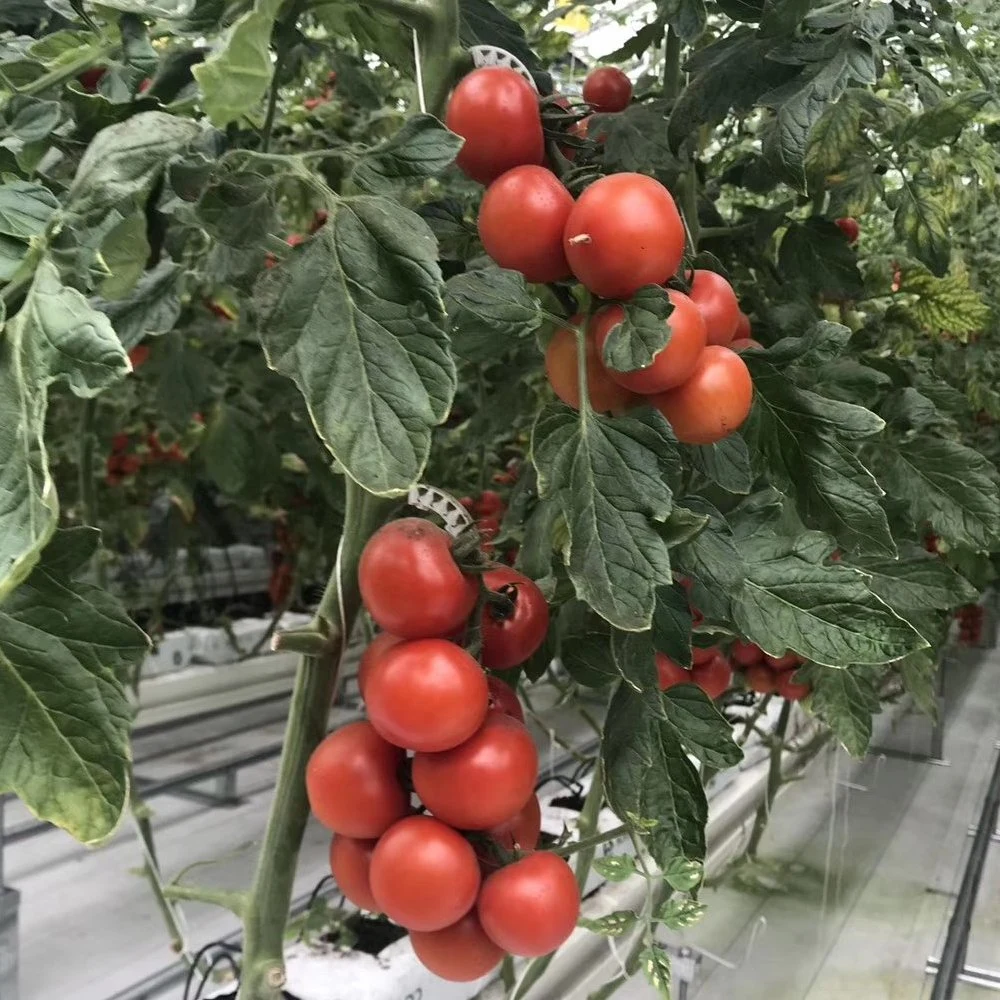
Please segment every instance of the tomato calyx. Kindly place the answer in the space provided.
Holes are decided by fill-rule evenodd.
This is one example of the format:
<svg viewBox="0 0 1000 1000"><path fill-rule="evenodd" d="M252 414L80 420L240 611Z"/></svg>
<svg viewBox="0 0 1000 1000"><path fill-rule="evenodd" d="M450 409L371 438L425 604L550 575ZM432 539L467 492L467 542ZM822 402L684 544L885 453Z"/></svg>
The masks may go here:
<svg viewBox="0 0 1000 1000"><path fill-rule="evenodd" d="M518 589L514 584L507 583L502 585L498 590L485 589L485 599L486 609L492 620L499 623L512 619L516 612Z"/></svg>

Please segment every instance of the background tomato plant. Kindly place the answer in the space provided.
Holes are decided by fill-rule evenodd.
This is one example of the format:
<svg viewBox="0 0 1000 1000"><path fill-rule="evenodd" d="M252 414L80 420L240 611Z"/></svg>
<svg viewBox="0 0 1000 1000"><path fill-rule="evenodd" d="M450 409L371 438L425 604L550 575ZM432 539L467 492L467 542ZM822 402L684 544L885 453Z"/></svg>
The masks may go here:
<svg viewBox="0 0 1000 1000"><path fill-rule="evenodd" d="M150 643L123 605L122 557L135 550L196 561L200 547L253 537L276 550L271 598L278 606L323 592L309 634L278 638L304 651L275 804L254 888L232 904L245 920L243 996L272 999L280 983L282 933L306 805L306 759L323 735L338 664L360 606L355 567L368 537L416 481L433 482L457 496L498 488L503 505L477 511L494 555L538 582L551 607L543 647L518 672L527 682L558 657L571 688L608 692L598 791L667 871L695 870L705 854L703 777L740 759L729 725L698 687L658 685L657 656L690 666L694 648L722 647L739 639L774 657L793 652L806 664L791 678L773 682L799 698L851 753L864 754L882 700L905 692L930 708L939 652L954 611L993 581L999 539L996 263L996 15L989 4L682 0L654 5L608 64L628 69L633 91L606 87L613 111L590 112L567 68L568 35L545 27L545 4L493 4L489 0L108 0L91 4L19 2L0 12L0 712L4 731L21 733L0 758L0 781L43 817L90 844L109 836L129 806L129 704L125 696ZM453 166L463 141L443 125L449 91L471 67L468 47L498 44L524 62L542 96L547 160L576 199L601 175L653 176L672 192L683 216L678 282L691 270L726 273L760 349L742 355L753 381L753 405L745 424L713 445L679 444L670 406L634 408L627 393L602 393L611 402L591 408L573 380L574 351L552 350L557 399L544 375L549 338L578 313L581 323L598 304L573 281L531 285L484 252L476 220L483 189ZM591 376L647 366L667 345L667 289L647 285L621 305L622 321L587 362ZM665 961L651 937L642 966L657 983ZM132 607L133 617L154 634L162 612ZM586 226L615 228L598 204ZM420 38L420 94L412 32Z"/></svg>

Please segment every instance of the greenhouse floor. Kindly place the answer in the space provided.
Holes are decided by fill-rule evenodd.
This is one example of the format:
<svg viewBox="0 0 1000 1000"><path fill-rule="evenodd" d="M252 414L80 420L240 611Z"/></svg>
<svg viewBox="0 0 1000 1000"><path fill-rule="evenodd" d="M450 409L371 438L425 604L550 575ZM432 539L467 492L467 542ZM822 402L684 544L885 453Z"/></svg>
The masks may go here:
<svg viewBox="0 0 1000 1000"><path fill-rule="evenodd" d="M947 675L948 704L944 743L948 767L875 756L855 764L841 751L820 755L801 782L789 786L779 799L759 854L770 863L757 872L731 873L702 897L709 906L704 920L686 934L682 942L722 957L735 968L704 958L686 997L675 975L674 1000L881 1000L927 1000L933 981L924 971L928 956L940 956L955 894L962 877L971 840L968 828L976 823L996 756L1000 725L997 696L1000 652L962 655ZM969 941L967 964L1000 971L1000 845L990 848ZM879 740L883 745L913 752L926 751L930 729L924 720L908 718ZM637 978L615 995L623 1000L648 1000L654 992ZM955 1000L989 996L989 991L959 983ZM582 999L605 976L596 976L579 995Z"/></svg>
<svg viewBox="0 0 1000 1000"><path fill-rule="evenodd" d="M927 1000L932 980L922 972L928 956L940 954L951 904L962 870L1000 735L997 698L1000 652L949 664L945 751L950 767L877 756L855 764L841 752L822 754L781 796L760 853L770 864L738 882L731 873L703 895L709 912L682 940L737 965L732 970L705 957L685 997L675 969L675 1000L869 1000ZM105 1000L167 966L171 959L160 918L145 883L134 873L140 862L135 832L127 826L107 848L88 852L55 830L6 848L5 878L21 895L21 1000ZM240 806L209 809L181 798L163 797L154 801L157 848L168 876L199 859L218 857L224 860L197 875L215 886L237 886L246 880L254 858L253 848L234 849L260 839L277 763L270 761L246 769L239 776ZM1000 969L1000 843L990 851L969 947L968 964ZM328 834L313 823L309 825L295 894L306 894L327 871ZM185 907L190 941L194 948L235 930L234 917L192 903ZM925 720L905 717L892 732L878 735L880 744L917 752L927 749L929 728ZM211 749L223 757L280 739L282 725L270 722ZM611 951L573 995L543 1000L582 1000L617 970ZM636 979L615 994L623 1000L645 1000L654 994ZM179 1000L183 989L177 984L151 999ZM966 1000L984 991L960 985L955 997ZM9 825L23 818L15 808L9 808ZM203 751L194 750L188 762L197 764Z"/></svg>

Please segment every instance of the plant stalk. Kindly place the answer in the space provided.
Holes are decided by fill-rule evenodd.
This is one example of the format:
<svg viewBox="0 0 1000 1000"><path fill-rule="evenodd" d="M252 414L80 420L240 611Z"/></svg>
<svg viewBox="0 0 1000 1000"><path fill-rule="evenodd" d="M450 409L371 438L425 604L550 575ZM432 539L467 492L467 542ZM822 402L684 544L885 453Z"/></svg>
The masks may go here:
<svg viewBox="0 0 1000 1000"><path fill-rule="evenodd" d="M782 775L782 756L784 749L784 741L789 721L792 703L785 699L773 735L770 751L768 779L764 802L758 808L746 853L749 858L755 859L760 842L770 817L772 807L783 782Z"/></svg>
<svg viewBox="0 0 1000 1000"><path fill-rule="evenodd" d="M666 32L663 77L663 89L664 97L671 100L676 99L681 89L681 39L672 27L668 27Z"/></svg>
<svg viewBox="0 0 1000 1000"><path fill-rule="evenodd" d="M238 1000L281 1000L281 988L284 983L283 944L299 851L310 811L305 784L305 771L310 755L326 734L329 711L342 657L360 602L356 570L364 544L383 520L386 504L347 478L345 519L337 561L319 606L317 627L326 630L330 645L321 655L301 657L296 676L277 783L252 889L244 907L244 956Z"/></svg>

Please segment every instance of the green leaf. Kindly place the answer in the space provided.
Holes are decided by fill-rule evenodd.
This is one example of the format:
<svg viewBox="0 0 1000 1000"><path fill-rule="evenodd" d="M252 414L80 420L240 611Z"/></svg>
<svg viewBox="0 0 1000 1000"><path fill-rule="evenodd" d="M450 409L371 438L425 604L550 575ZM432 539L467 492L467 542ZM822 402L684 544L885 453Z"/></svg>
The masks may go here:
<svg viewBox="0 0 1000 1000"><path fill-rule="evenodd" d="M909 656L898 662L897 666L906 692L911 696L918 709L935 720L939 714L939 704L937 678L938 672L942 668L934 657L925 649Z"/></svg>
<svg viewBox="0 0 1000 1000"><path fill-rule="evenodd" d="M691 640L692 616L686 590L679 584L673 583L657 587L655 591L656 601L652 622L652 642L654 649L685 667L691 666Z"/></svg>
<svg viewBox="0 0 1000 1000"><path fill-rule="evenodd" d="M656 19L641 26L634 35L613 52L603 58L606 63L616 64L643 55L648 49L662 45L664 38L664 21L658 16Z"/></svg>
<svg viewBox="0 0 1000 1000"><path fill-rule="evenodd" d="M933 402L925 395L911 386L905 386L888 394L880 407L880 414L890 427L907 430L911 429L922 430L932 427L938 427L950 423L949 419L943 416Z"/></svg>
<svg viewBox="0 0 1000 1000"><path fill-rule="evenodd" d="M627 417L611 420L591 413L581 414L555 403L542 410L533 430L532 453L539 476L539 493L560 503L570 536L564 556L578 596L616 627L629 631L640 631L650 627L655 599L655 586L670 581L670 561L667 546L650 522L665 520L671 509L672 496L667 480L677 472L678 456L668 425L660 414L650 409L639 410Z"/></svg>
<svg viewBox="0 0 1000 1000"><path fill-rule="evenodd" d="M830 184L829 213L831 217L849 217L862 218L877 204L886 198L882 177L875 172L875 165L870 156L855 149L845 167Z"/></svg>
<svg viewBox="0 0 1000 1000"><path fill-rule="evenodd" d="M864 293L864 283L858 268L857 255L833 223L822 219L811 219L803 223L791 223L781 242L778 265L785 280L798 283L813 296L825 296L836 299L856 299Z"/></svg>
<svg viewBox="0 0 1000 1000"><path fill-rule="evenodd" d="M765 156L792 184L801 189L805 184L805 163L813 128L828 106L838 101L852 80L866 84L874 83L876 79L874 58L870 45L859 39L850 38L839 47L831 59L817 68L804 71L795 79L760 97L760 103L775 110L775 118L763 144Z"/></svg>
<svg viewBox="0 0 1000 1000"><path fill-rule="evenodd" d="M146 234L146 218L143 213L135 212L122 219L104 238L101 245L101 258L109 274L100 284L101 297L114 300L126 297L136 284L143 273L150 249Z"/></svg>
<svg viewBox="0 0 1000 1000"><path fill-rule="evenodd" d="M912 140L929 147L935 147L957 138L959 134L993 98L987 90L976 90L946 98L922 113L908 118L899 130L899 141Z"/></svg>
<svg viewBox="0 0 1000 1000"><path fill-rule="evenodd" d="M58 101L44 100L24 95L14 95L7 103L3 111L5 129L9 134L26 143L38 142L49 136L62 120L62 107Z"/></svg>
<svg viewBox="0 0 1000 1000"><path fill-rule="evenodd" d="M813 0L774 0L767 6L760 23L759 32L762 37L776 37L792 33L810 10L813 4Z"/></svg>
<svg viewBox="0 0 1000 1000"><path fill-rule="evenodd" d="M179 431L188 426L194 412L201 408L207 397L209 388L209 376L212 370L212 365L205 352L190 345L180 333L173 333L165 338L164 346L158 353L158 369L157 404L171 425Z"/></svg>
<svg viewBox="0 0 1000 1000"><path fill-rule="evenodd" d="M907 268L900 286L900 292L917 296L917 300L907 305L906 310L918 324L933 334L945 332L962 338L985 329L989 321L991 313L981 294L971 287L967 273L947 274L940 278L918 268Z"/></svg>
<svg viewBox="0 0 1000 1000"><path fill-rule="evenodd" d="M420 114L409 119L398 132L383 144L367 151L352 169L350 178L360 190L374 194L392 193L399 182L434 177L452 163L463 143L463 139L448 130L438 119L428 114Z"/></svg>
<svg viewBox="0 0 1000 1000"><path fill-rule="evenodd" d="M702 881L704 877L704 867L701 862L682 857L674 857L662 870L663 879L677 892L688 892L694 890Z"/></svg>
<svg viewBox="0 0 1000 1000"><path fill-rule="evenodd" d="M0 601L26 577L57 526L58 502L49 469L43 437L50 384L65 381L75 395L89 398L95 396L129 371L129 362L107 318L90 307L79 292L63 286L55 266L45 258L40 263L21 310L7 322L0 345L0 493L6 497L0 517Z"/></svg>
<svg viewBox="0 0 1000 1000"><path fill-rule="evenodd" d="M611 642L611 631L606 622L595 613L582 601L570 600L560 609L557 627L557 650L559 658L570 676L579 683L591 687L601 687L620 677L619 668L612 653Z"/></svg>
<svg viewBox="0 0 1000 1000"><path fill-rule="evenodd" d="M716 508L699 496L686 496L677 509L686 509L708 518L707 526L695 537L676 550L675 559L677 569L693 579L693 602L710 620L727 621L731 619L731 597L742 585L744 574L742 556L736 545L730 525Z"/></svg>
<svg viewBox="0 0 1000 1000"><path fill-rule="evenodd" d="M640 104L631 104L624 111L608 114L595 114L588 127L590 137L600 136L603 149L603 162L607 170L653 173L676 170L678 165L669 145L666 125L669 108L663 100Z"/></svg>
<svg viewBox="0 0 1000 1000"><path fill-rule="evenodd" d="M707 23L707 13L705 0L663 0L660 4L661 16L666 18L683 41L693 43L702 35Z"/></svg>
<svg viewBox="0 0 1000 1000"><path fill-rule="evenodd" d="M151 78L155 75L159 61L157 53L150 41L144 20L135 13L126 13L118 20L123 46L123 57L126 64L139 72L143 77Z"/></svg>
<svg viewBox="0 0 1000 1000"><path fill-rule="evenodd" d="M43 185L34 182L14 180L0 186L0 234L27 241L43 234L53 214L59 207L59 200Z"/></svg>
<svg viewBox="0 0 1000 1000"><path fill-rule="evenodd" d="M611 636L611 648L614 661L622 678L637 691L648 691L657 689L657 675L654 656L655 652L650 631L636 632L625 632L614 630Z"/></svg>
<svg viewBox="0 0 1000 1000"><path fill-rule="evenodd" d="M847 550L867 547L882 554L894 555L894 545L880 498L883 494L876 479L856 455L849 443L878 433L885 425L879 416L860 406L831 399L795 385L786 374L769 365L770 351L748 353L744 359L753 374L756 400L752 416L742 431L752 449L762 454L775 485L792 495L804 524L831 532Z"/></svg>
<svg viewBox="0 0 1000 1000"><path fill-rule="evenodd" d="M734 766L743 759L743 752L733 739L732 726L722 715L708 696L698 687L692 684L682 684L671 688L663 694L663 705L667 721L674 729L678 737L688 750L707 766L720 770Z"/></svg>
<svg viewBox="0 0 1000 1000"><path fill-rule="evenodd" d="M132 712L123 683L149 650L149 640L128 617L117 599L95 586L72 579L97 548L99 534L94 529L80 528L56 532L27 579L0 608L0 733L0 790L15 792L37 818L56 824L84 843L93 844L107 838L116 828L127 806L131 755L129 740Z"/></svg>
<svg viewBox="0 0 1000 1000"><path fill-rule="evenodd" d="M256 473L258 424L248 413L233 406L223 403L214 409L207 423L205 433L199 446L199 455L209 475L227 495L239 495Z"/></svg>
<svg viewBox="0 0 1000 1000"><path fill-rule="evenodd" d="M749 453L745 439L738 433L733 433L715 444L692 447L688 452L692 465L704 476L728 492L736 494L748 494L752 488L754 479Z"/></svg>
<svg viewBox="0 0 1000 1000"><path fill-rule="evenodd" d="M169 158L199 134L200 128L196 121L157 111L139 112L122 123L103 128L86 149L66 198L69 208L81 214L99 214L126 203L133 203L144 197L165 168Z"/></svg>
<svg viewBox="0 0 1000 1000"><path fill-rule="evenodd" d="M870 590L863 575L845 565L820 561L831 551L827 537L813 532L797 535L778 534L780 524L763 524L749 519L743 524L739 509L729 516L737 530L738 546L746 567L744 585L733 601L733 619L742 634L775 656L790 648L809 660L840 667L856 664L878 664L898 659L927 645L925 641L904 619L900 618Z"/></svg>
<svg viewBox="0 0 1000 1000"><path fill-rule="evenodd" d="M833 732L837 739L851 755L859 758L864 756L871 742L873 717L882 710L877 688L877 676L869 669L853 667L844 669L816 666L809 669L808 678L812 687L811 709Z"/></svg>
<svg viewBox="0 0 1000 1000"><path fill-rule="evenodd" d="M978 592L969 582L938 557L912 545L896 561L867 556L853 559L852 563L869 575L868 587L897 614L904 618L931 643L934 639L927 613L929 609L946 611L977 600Z"/></svg>
<svg viewBox="0 0 1000 1000"><path fill-rule="evenodd" d="M664 1000L670 1000L671 968L670 958L663 946L654 942L641 951L639 957L639 963L648 982Z"/></svg>
<svg viewBox="0 0 1000 1000"><path fill-rule="evenodd" d="M592 867L597 873L607 880L613 882L623 882L637 872L634 857L630 855L608 855L594 860Z"/></svg>
<svg viewBox="0 0 1000 1000"><path fill-rule="evenodd" d="M258 255L264 239L276 228L275 189L273 178L248 171L229 173L221 171L204 187L197 205L198 218L212 236L226 246L246 250L254 250Z"/></svg>
<svg viewBox="0 0 1000 1000"><path fill-rule="evenodd" d="M924 434L879 450L879 469L881 479L892 496L905 502L915 523L929 522L935 533L954 545L964 546L981 551L994 547L1000 534L1000 496L996 469L979 453L957 442Z"/></svg>
<svg viewBox="0 0 1000 1000"><path fill-rule="evenodd" d="M531 72L541 68L539 59L528 45L524 29L506 13L488 0L459 0L459 38L464 48L476 45L487 45L496 46L516 56Z"/></svg>
<svg viewBox="0 0 1000 1000"><path fill-rule="evenodd" d="M605 722L602 753L606 794L611 808L620 817L631 814L645 821L655 821L656 825L644 835L647 846L656 863L663 868L679 855L690 860L700 861L705 855L704 827L707 820L707 804L701 783L672 725L659 716L659 691L640 693L621 683L612 699Z"/></svg>
<svg viewBox="0 0 1000 1000"><path fill-rule="evenodd" d="M28 244L19 240L0 235L0 281L8 281L16 275L22 264L29 250Z"/></svg>
<svg viewBox="0 0 1000 1000"><path fill-rule="evenodd" d="M202 90L204 110L213 124L221 128L237 120L256 106L265 96L274 74L269 43L275 20L284 0L256 0L253 9L240 16L224 36L220 45L204 62L193 67L192 71Z"/></svg>
<svg viewBox="0 0 1000 1000"><path fill-rule="evenodd" d="M607 937L619 937L633 927L638 919L636 914L629 910L618 910L595 919L580 918L578 922L579 926L592 932Z"/></svg>
<svg viewBox="0 0 1000 1000"><path fill-rule="evenodd" d="M909 181L898 193L898 202L894 219L894 229L897 236L906 242L912 252L938 276L943 276L949 268L951 248L949 215L941 201L926 186L915 181Z"/></svg>
<svg viewBox="0 0 1000 1000"><path fill-rule="evenodd" d="M487 361L507 353L513 341L537 328L541 320L538 304L529 292L523 274L492 266L488 266L457 275L448 280L445 289L445 301L454 349L459 356L471 361Z"/></svg>
<svg viewBox="0 0 1000 1000"><path fill-rule="evenodd" d="M640 288L630 300L622 305L623 320L611 328L603 347L603 360L608 367L620 372L627 372L649 367L667 345L672 334L669 318L674 309L665 288L655 285L648 285Z"/></svg>
<svg viewBox="0 0 1000 1000"><path fill-rule="evenodd" d="M421 218L384 198L365 196L330 201L327 222L299 251L267 273L259 284L255 302L259 332L270 367L297 383L320 437L352 478L370 492L384 495L402 492L419 479L428 457L432 428L446 417L455 390L456 376L444 326L443 289L434 238Z"/></svg>
<svg viewBox="0 0 1000 1000"><path fill-rule="evenodd" d="M124 348L128 350L137 345L146 337L164 334L173 328L181 312L181 302L179 285L183 272L182 267L165 257L152 269L144 273L127 297L114 301L95 299L92 305L108 317Z"/></svg>
<svg viewBox="0 0 1000 1000"><path fill-rule="evenodd" d="M656 912L655 919L670 929L675 930L683 930L693 926L701 920L707 908L706 904L701 904L690 898L670 898Z"/></svg>

